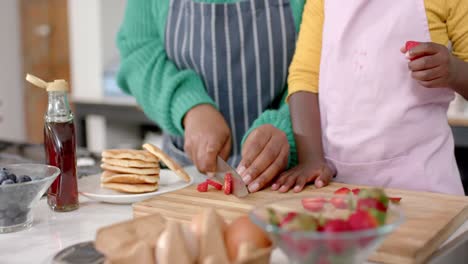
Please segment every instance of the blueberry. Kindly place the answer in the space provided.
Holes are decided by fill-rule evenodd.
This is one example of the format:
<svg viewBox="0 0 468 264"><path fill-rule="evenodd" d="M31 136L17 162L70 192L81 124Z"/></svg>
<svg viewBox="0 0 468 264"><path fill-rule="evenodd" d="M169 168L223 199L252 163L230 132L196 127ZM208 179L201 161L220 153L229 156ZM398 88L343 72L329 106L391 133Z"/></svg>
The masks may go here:
<svg viewBox="0 0 468 264"><path fill-rule="evenodd" d="M17 183L29 182L32 181L31 177L26 175L22 175L17 178Z"/></svg>
<svg viewBox="0 0 468 264"><path fill-rule="evenodd" d="M17 176L15 174L9 173L11 174L7 174L7 178L11 180L15 183L17 183Z"/></svg>
<svg viewBox="0 0 468 264"><path fill-rule="evenodd" d="M5 180L0 184L3 185L15 184L15 182L13 180L9 179Z"/></svg>

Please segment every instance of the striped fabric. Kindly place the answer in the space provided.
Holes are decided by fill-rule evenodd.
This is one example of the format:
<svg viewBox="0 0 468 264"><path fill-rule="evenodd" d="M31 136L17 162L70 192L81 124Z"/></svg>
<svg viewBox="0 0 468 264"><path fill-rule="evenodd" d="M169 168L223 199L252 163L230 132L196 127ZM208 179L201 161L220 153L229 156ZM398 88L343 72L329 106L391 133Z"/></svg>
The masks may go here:
<svg viewBox="0 0 468 264"><path fill-rule="evenodd" d="M294 53L296 35L294 21L288 0L246 0L235 3L225 4L211 4L195 2L191 0L172 0L170 7L166 29L166 50L170 59L174 61L179 69L194 69L202 78L208 93L214 100L231 129L233 137L233 145L231 158L227 161L233 166L237 166L241 158L241 142L242 138L250 126L261 113L272 106L273 102L281 96L286 79L288 66ZM183 152L183 137L166 136L164 147L166 151L183 164L187 165L191 163Z"/></svg>

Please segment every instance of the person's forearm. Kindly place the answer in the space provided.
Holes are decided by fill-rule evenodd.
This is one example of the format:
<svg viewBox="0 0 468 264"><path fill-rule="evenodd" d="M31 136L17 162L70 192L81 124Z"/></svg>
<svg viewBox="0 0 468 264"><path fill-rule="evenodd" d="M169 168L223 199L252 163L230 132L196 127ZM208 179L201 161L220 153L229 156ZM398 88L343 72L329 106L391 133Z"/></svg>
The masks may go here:
<svg viewBox="0 0 468 264"><path fill-rule="evenodd" d="M292 122L296 145L299 163L314 162L325 162L323 151L321 129L320 114L318 98L318 94L307 92L297 92L290 96L289 103Z"/></svg>
<svg viewBox="0 0 468 264"><path fill-rule="evenodd" d="M468 62L466 62L456 57L453 57L454 73L454 77L452 80L450 85L453 90L461 95L466 99L468 99Z"/></svg>

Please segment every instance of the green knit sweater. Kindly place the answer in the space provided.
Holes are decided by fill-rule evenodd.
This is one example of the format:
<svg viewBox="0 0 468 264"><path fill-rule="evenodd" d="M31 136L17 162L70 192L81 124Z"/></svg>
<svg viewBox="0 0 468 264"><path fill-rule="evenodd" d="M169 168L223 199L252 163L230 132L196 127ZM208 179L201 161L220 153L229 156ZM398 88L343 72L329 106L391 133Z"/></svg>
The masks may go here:
<svg viewBox="0 0 468 264"><path fill-rule="evenodd" d="M121 67L117 79L119 85L123 91L135 97L147 116L158 124L165 132L175 135L183 135L184 131L182 124L183 117L192 108L201 104L209 104L217 107L206 91L201 77L194 70L179 70L166 54L164 37L169 5L170 0L133 0L128 2L124 20L117 37L117 43L121 56ZM288 138L291 151L289 159L289 167L297 163L296 149L288 107L283 99L279 108L265 111L253 124L244 137L244 140L253 129L265 124L270 124L285 132ZM290 0L297 33L301 21L303 8L305 0ZM228 3L237 2L243 0L196 0L197 2L218 3ZM283 92L287 93L286 85Z"/></svg>

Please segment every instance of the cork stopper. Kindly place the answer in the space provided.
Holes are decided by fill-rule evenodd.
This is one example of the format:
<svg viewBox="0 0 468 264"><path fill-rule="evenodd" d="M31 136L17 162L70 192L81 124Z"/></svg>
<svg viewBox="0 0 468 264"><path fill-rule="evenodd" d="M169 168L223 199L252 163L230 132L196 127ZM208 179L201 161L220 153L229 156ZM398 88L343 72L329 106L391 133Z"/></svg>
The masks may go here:
<svg viewBox="0 0 468 264"><path fill-rule="evenodd" d="M26 80L32 84L40 88L46 89L48 92L57 91L62 91L67 92L69 89L68 83L64 80L55 80L52 82L46 82L43 80L33 75L29 74L26 75Z"/></svg>

